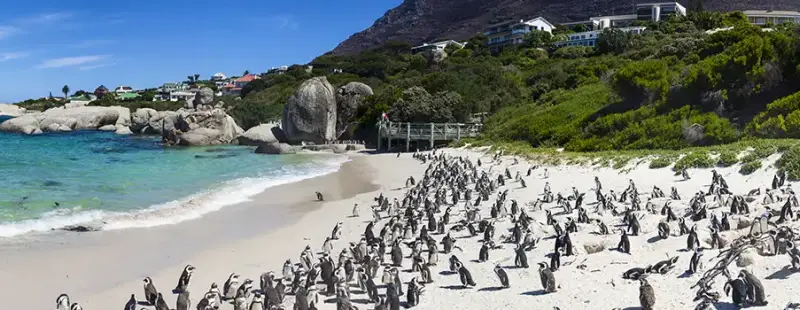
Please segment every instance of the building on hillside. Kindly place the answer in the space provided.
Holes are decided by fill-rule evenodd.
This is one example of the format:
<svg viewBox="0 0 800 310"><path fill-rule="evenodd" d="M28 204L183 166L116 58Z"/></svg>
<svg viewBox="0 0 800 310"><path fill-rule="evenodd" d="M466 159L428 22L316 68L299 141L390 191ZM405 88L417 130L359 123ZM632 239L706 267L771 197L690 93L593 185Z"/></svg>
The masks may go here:
<svg viewBox="0 0 800 310"><path fill-rule="evenodd" d="M800 23L800 12L794 11L776 11L766 10L768 11L760 10L747 10L742 12L751 24L762 26L769 25L777 25L785 23Z"/></svg>
<svg viewBox="0 0 800 310"><path fill-rule="evenodd" d="M134 89L132 87L128 86L119 86L115 88L114 93L119 95L120 94L126 93L130 93L134 92Z"/></svg>
<svg viewBox="0 0 800 310"><path fill-rule="evenodd" d="M79 106L83 106L87 105L92 101L97 100L97 96L93 94L83 94L85 95L75 96L70 97L66 100L74 105Z"/></svg>
<svg viewBox="0 0 800 310"><path fill-rule="evenodd" d="M687 16L686 8L677 2L662 2L660 3L646 3L636 4L635 10L638 20L645 21L659 22L659 21L667 19L672 16Z"/></svg>
<svg viewBox="0 0 800 310"><path fill-rule="evenodd" d="M181 101L186 101L188 102L193 101L196 95L196 92L192 91L188 91L184 90L185 91L176 91L170 92L169 96L169 100L174 102Z"/></svg>
<svg viewBox="0 0 800 310"><path fill-rule="evenodd" d="M101 98L108 93L109 93L109 89L104 86L105 85L100 85L95 89L94 94L97 98Z"/></svg>
<svg viewBox="0 0 800 310"><path fill-rule="evenodd" d="M287 72L289 68L288 66L284 65L283 66L275 67L270 68L267 72L267 74L283 74Z"/></svg>
<svg viewBox="0 0 800 310"><path fill-rule="evenodd" d="M598 39L602 34L604 30L594 30L585 32L574 33L568 34L568 39L564 41L559 41L554 43L555 47L572 46L581 46L594 47ZM622 28L616 28L621 31L626 32L633 34L641 34L648 28L644 27L626 27Z"/></svg>
<svg viewBox="0 0 800 310"><path fill-rule="evenodd" d="M602 30L608 28L613 28L628 27L638 20L638 15L634 14L627 15L620 15L604 16L590 17L589 21L592 23L591 30Z"/></svg>
<svg viewBox="0 0 800 310"><path fill-rule="evenodd" d="M260 75L250 74L245 75L239 78L235 79L230 83L223 85L221 91L224 95L228 95L237 96L241 93L241 89L246 85L256 79L261 79Z"/></svg>
<svg viewBox="0 0 800 310"><path fill-rule="evenodd" d="M141 97L142 96L134 92L120 92L122 93L117 93L117 97L116 98L121 101L132 101L137 99Z"/></svg>
<svg viewBox="0 0 800 310"><path fill-rule="evenodd" d="M218 72L211 76L211 81L219 81L226 80L227 78L227 77L224 73Z"/></svg>
<svg viewBox="0 0 800 310"><path fill-rule="evenodd" d="M189 88L189 85L183 82L170 82L162 84L162 86L157 89L157 92L167 93L175 91L180 91L185 90Z"/></svg>
<svg viewBox="0 0 800 310"><path fill-rule="evenodd" d="M448 46L453 46L459 49L466 47L466 43L463 43L452 40L446 40L432 43L425 43L419 46L414 47L413 46L411 50L412 54L434 50L444 50Z"/></svg>
<svg viewBox="0 0 800 310"><path fill-rule="evenodd" d="M523 43L525 35L533 31L544 31L552 34L553 27L555 26L542 17L538 17L530 20L509 21L488 26L485 30L484 34L487 38L487 45L491 48L499 48L503 46L519 44Z"/></svg>

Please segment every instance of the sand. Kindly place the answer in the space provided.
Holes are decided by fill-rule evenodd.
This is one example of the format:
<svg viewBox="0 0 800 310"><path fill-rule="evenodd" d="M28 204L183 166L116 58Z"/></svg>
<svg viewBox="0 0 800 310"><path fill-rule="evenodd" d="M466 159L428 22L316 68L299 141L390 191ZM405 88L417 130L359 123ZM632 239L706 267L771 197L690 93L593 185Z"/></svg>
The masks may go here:
<svg viewBox="0 0 800 310"><path fill-rule="evenodd" d="M405 179L412 174L419 179L426 166L404 154L399 158L387 155L355 156L336 173L302 182L272 188L249 203L229 207L196 220L160 227L89 233L64 233L29 236L0 244L0 279L16 283L0 290L0 296L8 309L35 309L51 307L59 293L67 293L86 310L121 308L132 294L143 300L142 278L149 276L170 305L174 307L176 295L170 294L184 266L189 263L197 267L189 288L194 305L215 281L221 287L230 272L235 272L258 283L259 274L269 271L279 273L284 261L290 257L295 263L306 244L317 250L338 221L344 224L342 240L336 241L333 252L338 254L349 241L358 241L371 217L368 207L381 192L389 198L403 199ZM638 308L639 283L620 277L624 270L653 264L670 256L680 257L676 268L666 275L650 275L649 280L656 292L656 309L693 309L695 290L690 288L702 274L684 275L691 253L678 251L685 247L685 236L658 240L655 227L662 216L646 215L642 220L641 236L631 238L632 255L609 250L587 255L584 245L603 244L606 248L616 247L619 235L596 236L597 224L578 224L579 231L571 235L576 255L562 258L562 268L554 273L560 289L556 293L542 294L536 263L549 260L546 256L553 248L552 228L546 227L544 211L530 211L526 203L533 202L542 193L545 182L549 182L553 192L569 196L572 186L587 194L584 202L591 214L595 200L593 176L599 176L604 188L622 192L628 185L628 178L635 181L644 202L655 184L668 195L672 185L677 188L684 200L673 202L676 213L681 214L692 194L710 185L711 171L704 169L691 169L692 180L683 181L668 168L651 170L645 161L629 164L624 171L586 166L542 166L526 179L528 187L523 189L517 182L508 182L509 199L516 199L538 223L532 229L543 242L528 254L530 269L513 269L513 245L499 243L503 248L492 251L488 262L477 263L480 237L469 237L466 231L452 233L463 251L453 251L472 273L478 287L462 289L457 275L446 275L448 255L440 254L440 263L432 268L434 281L425 288L418 309L553 309L589 309ZM763 309L781 309L800 292L800 286L793 284L800 276L782 269L790 263L787 254L771 257L755 256L753 264L747 266L764 284L770 305ZM749 176L738 175L738 166L717 169L726 179L734 194L745 194L753 188L770 186L774 156L764 161L764 168ZM518 170L523 176L531 164L523 162L513 166L511 157L484 166L494 177L508 167L513 176ZM480 150L448 149L447 154L490 162L491 157ZM492 268L498 264L506 268L512 287L501 290ZM508 235L512 223L508 219L497 222L496 240ZM375 305L362 303L366 296L354 289L354 303L360 309L372 309ZM707 220L697 223L703 245L708 237ZM601 217L611 230L620 220L607 213ZM361 218L349 217L354 203L361 204ZM707 250L703 259L707 268L718 250ZM489 206L496 194L481 206L483 218L489 218ZM313 202L313 191L324 192L327 202ZM763 205L750 203L752 218L763 211ZM722 232L724 238L731 239L744 231ZM400 277L406 282L419 274L403 272ZM724 280L718 277L714 289L721 293ZM335 309L335 303L322 303L318 309ZM292 309L293 297L288 295L283 306ZM375 225L375 234L384 225L385 220ZM661 207L666 199L655 199L656 206ZM405 258L403 270L410 268L410 260ZM542 176L545 168L549 169L549 179ZM459 211L451 222L462 219ZM731 273L738 274L738 267L732 266ZM731 215L731 222L736 223L739 217ZM567 214L556 217L563 222ZM673 235L678 227L672 223ZM723 209L712 209L718 215ZM233 309L227 303L222 309ZM728 309L724 303L717 308Z"/></svg>

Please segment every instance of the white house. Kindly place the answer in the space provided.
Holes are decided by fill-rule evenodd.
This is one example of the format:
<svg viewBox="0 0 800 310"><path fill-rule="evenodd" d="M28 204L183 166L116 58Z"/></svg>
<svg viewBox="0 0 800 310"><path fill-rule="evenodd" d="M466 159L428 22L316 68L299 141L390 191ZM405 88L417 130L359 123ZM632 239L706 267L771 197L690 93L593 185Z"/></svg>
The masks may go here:
<svg viewBox="0 0 800 310"><path fill-rule="evenodd" d="M671 16L675 15L686 16L686 8L677 2L661 2L659 3L646 3L636 4L635 10L638 20L649 20L654 22L658 22Z"/></svg>
<svg viewBox="0 0 800 310"><path fill-rule="evenodd" d="M227 78L227 76L223 73L219 72L212 75L211 80L214 81L226 80Z"/></svg>
<svg viewBox="0 0 800 310"><path fill-rule="evenodd" d="M431 43L425 43L422 45L411 48L412 55L413 54L430 50L444 50L448 46L454 46L460 49L466 47L466 42L463 43L452 40L447 40Z"/></svg>
<svg viewBox="0 0 800 310"><path fill-rule="evenodd" d="M487 45L491 47L499 47L507 45L520 44L523 42L525 35L533 31L544 31L552 34L552 32L554 25L542 17L539 17L529 20L510 21L502 23L491 25L486 28L484 34L488 40Z"/></svg>
<svg viewBox="0 0 800 310"><path fill-rule="evenodd" d="M594 47L598 39L602 34L604 30L591 30L593 31L582 32L569 34L568 39L564 41L555 42L554 45L557 47L570 46L583 46ZM621 31L626 32L633 34L641 34L648 28L644 27L626 27L622 28L616 28Z"/></svg>
<svg viewBox="0 0 800 310"><path fill-rule="evenodd" d="M174 91L169 93L169 100L174 102L183 100L184 101L193 101L196 94L196 92L188 91Z"/></svg>
<svg viewBox="0 0 800 310"><path fill-rule="evenodd" d="M747 18L750 23L756 25L763 26L768 24L777 25L785 23L800 23L800 12L794 11L779 11L747 10L742 12Z"/></svg>
<svg viewBox="0 0 800 310"><path fill-rule="evenodd" d="M119 86L115 88L114 93L118 94L129 93L134 92L134 89L132 87L128 86Z"/></svg>

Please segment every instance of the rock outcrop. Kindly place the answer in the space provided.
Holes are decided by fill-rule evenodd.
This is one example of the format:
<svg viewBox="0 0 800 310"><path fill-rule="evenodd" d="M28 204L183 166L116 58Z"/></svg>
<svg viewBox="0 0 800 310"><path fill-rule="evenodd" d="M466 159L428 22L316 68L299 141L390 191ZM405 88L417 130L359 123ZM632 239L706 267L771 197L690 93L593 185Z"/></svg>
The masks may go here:
<svg viewBox="0 0 800 310"><path fill-rule="evenodd" d="M261 124L248 130L236 138L239 145L258 146L275 143L285 142L285 136L280 128L273 124Z"/></svg>
<svg viewBox="0 0 800 310"><path fill-rule="evenodd" d="M365 97L374 95L374 93L371 87L363 83L357 82L351 82L338 89L336 95L337 111L336 134L337 139L342 134L353 120L359 108L363 105Z"/></svg>
<svg viewBox="0 0 800 310"><path fill-rule="evenodd" d="M28 134L37 134L44 131L55 132L60 132L78 130L97 130L101 128L111 131L110 128L114 126L114 131L126 132L131 123L131 117L129 109L124 107L98 107L91 106L87 107L80 107L67 109L63 108L52 108L44 112L27 114L8 120L0 124L0 131Z"/></svg>
<svg viewBox="0 0 800 310"><path fill-rule="evenodd" d="M199 109L203 106L211 105L214 100L214 94L213 90L207 87L202 87L196 94L193 101L193 105L195 109Z"/></svg>
<svg viewBox="0 0 800 310"><path fill-rule="evenodd" d="M326 77L315 77L303 82L293 95L289 97L283 112L282 127L290 143L313 142L318 144L336 139L337 106L334 88L328 81Z"/></svg>
<svg viewBox="0 0 800 310"><path fill-rule="evenodd" d="M11 116L16 117L25 114L26 110L25 108L22 108L16 105L10 104L0 103L0 116Z"/></svg>
<svg viewBox="0 0 800 310"><path fill-rule="evenodd" d="M280 143L276 142L274 143L262 144L256 148L255 152L259 154L281 155L286 154L296 154L296 149L290 145L285 143Z"/></svg>
<svg viewBox="0 0 800 310"><path fill-rule="evenodd" d="M162 136L167 143L188 146L200 146L224 144L228 144L244 132L235 122L236 121L222 109L214 109L205 111L191 110L179 110L174 118L174 122L170 124L171 116L162 118L161 121L161 127Z"/></svg>

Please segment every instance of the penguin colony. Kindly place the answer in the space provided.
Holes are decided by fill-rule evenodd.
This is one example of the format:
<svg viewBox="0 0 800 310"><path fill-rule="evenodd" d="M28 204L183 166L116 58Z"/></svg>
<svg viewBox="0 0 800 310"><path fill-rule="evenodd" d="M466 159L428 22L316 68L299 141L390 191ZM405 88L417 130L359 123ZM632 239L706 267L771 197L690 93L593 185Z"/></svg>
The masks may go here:
<svg viewBox="0 0 800 310"><path fill-rule="evenodd" d="M426 287L438 281L445 288L469 289L480 286L498 291L515 285L529 287L534 295L557 294L569 280L558 275L565 268L586 269L585 264L566 264L563 259L579 255L570 234L588 230L600 235L619 235L617 246L609 250L632 256L637 252L630 239L651 237L655 242L670 238L685 238L685 249L663 249L667 257L650 265L633 267L618 275L610 275L613 287L615 278L623 279L623 285L638 285L639 300L629 302L644 309L668 309L659 305L657 276L691 275L708 269L703 252L724 249L729 243L721 234L741 227L730 223L733 217L752 219L749 235L759 234L771 238L762 250L769 255L786 257L789 269L800 271L800 252L794 243L798 237L789 225L797 220L793 209L798 207L798 200L782 174L777 175L762 196L760 188L751 190L744 196L733 193L722 176L713 170L708 188L700 190L685 202L674 186L667 197L657 185L648 193L641 193L632 179L624 190L605 188L597 176L588 196L596 198L591 204L584 201L586 194L573 187L567 195L552 192L549 183L550 172L543 168L536 185L532 175L539 167L521 167L517 158L505 166L501 151L490 158L472 160L435 151L413 154L414 158L428 167L418 181L412 176L407 179L405 194L391 199L380 193L371 209L372 217L359 241L346 244L341 239L344 222L337 223L317 252L309 244L301 251L297 262L287 259L278 274L270 270L257 277L259 281L231 272L221 287L212 282L207 290L191 280L196 268L188 264L181 272L173 290L163 291L167 283L156 283L149 277L143 278L143 289L125 301L125 310L135 310L139 304L158 310L189 310L233 309L238 310L317 309L321 302L336 303L336 310L369 309L399 310L423 304ZM723 286L725 297L715 291L712 282L700 283L696 309L709 309L726 298L737 307L767 306L769 302L759 276L743 268L734 278L724 265L720 269L727 279ZM542 193L535 200L523 204L508 197L509 192L530 185L542 186ZM492 264L496 279L475 279L469 269L474 264ZM56 298L56 310L83 310L66 293ZM541 283L513 283L513 273L538 273ZM478 257L466 257L458 243L480 242ZM779 211L767 208L763 214L751 213L751 205L783 204ZM512 253L514 262L491 262L495 251ZM532 249L553 246L547 257L528 257ZM688 251L692 254L690 261L682 263L669 252ZM640 221L644 217L660 218L656 227L642 227ZM495 225L501 222L511 223L512 229L498 231ZM600 216L612 214L617 222L605 224ZM691 178L685 168L678 173L685 181ZM174 303L167 303L165 295L176 295ZM355 205L351 217L359 217L359 206ZM549 228L548 232L532 229L537 226ZM322 194L316 191L317 201L324 201ZM404 262L410 262L411 269L403 269ZM678 207L683 202L689 206L683 210ZM538 268L529 269L532 259Z"/></svg>

